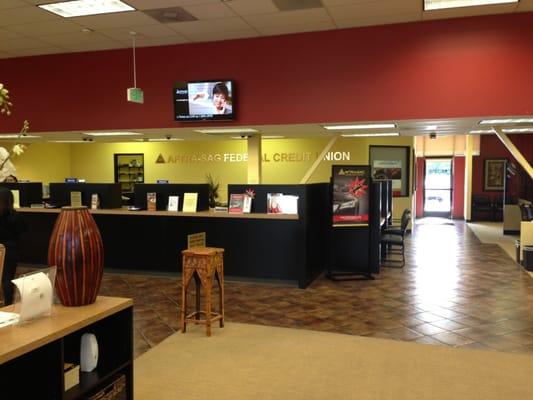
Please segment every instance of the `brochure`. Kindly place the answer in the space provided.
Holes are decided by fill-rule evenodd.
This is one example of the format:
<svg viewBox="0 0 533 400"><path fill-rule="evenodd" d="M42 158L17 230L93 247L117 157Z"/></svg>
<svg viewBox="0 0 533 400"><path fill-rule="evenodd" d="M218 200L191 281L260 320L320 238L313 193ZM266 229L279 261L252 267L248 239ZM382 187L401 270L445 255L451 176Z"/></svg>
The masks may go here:
<svg viewBox="0 0 533 400"><path fill-rule="evenodd" d="M91 209L95 210L98 209L99 209L100 205L99 197L98 194L92 194L91 197Z"/></svg>
<svg viewBox="0 0 533 400"><path fill-rule="evenodd" d="M79 191L71 191L70 194L70 198L71 206L74 207L81 207L82 205L82 193Z"/></svg>
<svg viewBox="0 0 533 400"><path fill-rule="evenodd" d="M154 192L148 192L147 195L147 210L150 211L156 211L157 207L156 208L157 194Z"/></svg>
<svg viewBox="0 0 533 400"><path fill-rule="evenodd" d="M177 212L178 211L179 197L180 196L169 196L168 201L167 211L173 211Z"/></svg>
<svg viewBox="0 0 533 400"><path fill-rule="evenodd" d="M298 201L299 197L294 195L286 195L279 193L267 193L267 212L270 214L298 214Z"/></svg>
<svg viewBox="0 0 533 400"><path fill-rule="evenodd" d="M281 204L281 200L283 196L283 194L279 193L268 193L267 196L267 213L272 214L277 214L282 213Z"/></svg>
<svg viewBox="0 0 533 400"><path fill-rule="evenodd" d="M13 195L13 208L20 208L20 191L18 190L11 190L11 191Z"/></svg>
<svg viewBox="0 0 533 400"><path fill-rule="evenodd" d="M229 209L229 213L243 213L245 195L243 194L231 194L230 196Z"/></svg>
<svg viewBox="0 0 533 400"><path fill-rule="evenodd" d="M197 207L198 193L184 193L183 212L195 212L197 211Z"/></svg>

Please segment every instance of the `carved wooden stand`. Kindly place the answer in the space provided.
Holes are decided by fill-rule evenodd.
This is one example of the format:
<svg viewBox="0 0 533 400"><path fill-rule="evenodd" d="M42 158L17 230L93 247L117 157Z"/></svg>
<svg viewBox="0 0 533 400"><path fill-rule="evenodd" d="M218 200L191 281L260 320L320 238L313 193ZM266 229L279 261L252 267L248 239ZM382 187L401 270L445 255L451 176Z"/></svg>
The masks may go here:
<svg viewBox="0 0 533 400"><path fill-rule="evenodd" d="M219 248L199 247L182 251L183 260L182 287L181 328L182 333L186 333L186 325L188 322L198 324L206 324L206 335L211 337L211 324L218 320L220 324L220 328L224 326L224 286L223 257L224 249ZM187 314L187 291L191 282L193 277L196 284L196 309L194 312ZM216 278L219 288L219 312L212 312L212 290L214 277ZM201 288L205 291L205 310L200 310ZM204 319L199 318L204 315Z"/></svg>

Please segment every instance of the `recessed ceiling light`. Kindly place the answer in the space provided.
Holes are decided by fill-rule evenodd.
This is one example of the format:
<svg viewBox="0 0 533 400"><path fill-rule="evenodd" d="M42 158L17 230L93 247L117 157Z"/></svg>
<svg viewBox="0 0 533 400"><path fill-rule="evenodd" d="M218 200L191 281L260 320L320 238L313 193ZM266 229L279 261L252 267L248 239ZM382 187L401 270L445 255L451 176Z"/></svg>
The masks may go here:
<svg viewBox="0 0 533 400"><path fill-rule="evenodd" d="M478 134L493 133L493 131L491 130L473 130L468 133L470 134Z"/></svg>
<svg viewBox="0 0 533 400"><path fill-rule="evenodd" d="M512 3L518 3L519 0L424 0L424 10L427 11L444 9L465 7L490 5Z"/></svg>
<svg viewBox="0 0 533 400"><path fill-rule="evenodd" d="M385 133L371 133L351 134L343 134L340 136L345 137L370 137L389 136L397 136L401 135L397 132L387 132Z"/></svg>
<svg viewBox="0 0 533 400"><path fill-rule="evenodd" d="M504 119L493 119L481 120L478 125L497 125L514 124L529 123L533 123L533 118L508 118Z"/></svg>
<svg viewBox="0 0 533 400"><path fill-rule="evenodd" d="M195 132L202 133L243 133L258 132L258 130L250 128L214 128L212 129L201 129L195 130Z"/></svg>
<svg viewBox="0 0 533 400"><path fill-rule="evenodd" d="M83 132L84 135L101 137L110 136L138 136L142 135L142 133L132 132Z"/></svg>
<svg viewBox="0 0 533 400"><path fill-rule="evenodd" d="M396 124L392 123L377 123L373 124L364 124L342 125L324 125L323 127L328 130L344 130L367 129L385 129L396 128Z"/></svg>
<svg viewBox="0 0 533 400"><path fill-rule="evenodd" d="M129 11L133 11L136 9L119 0L75 0L73 1L65 1L40 5L38 7L66 18L102 14L124 12Z"/></svg>
<svg viewBox="0 0 533 400"><path fill-rule="evenodd" d="M41 136L31 135L22 135L22 136L19 134L0 134L0 140L5 139L26 139L41 138Z"/></svg>
<svg viewBox="0 0 533 400"><path fill-rule="evenodd" d="M533 133L533 127L528 127L526 128L505 128L501 130L505 133Z"/></svg>

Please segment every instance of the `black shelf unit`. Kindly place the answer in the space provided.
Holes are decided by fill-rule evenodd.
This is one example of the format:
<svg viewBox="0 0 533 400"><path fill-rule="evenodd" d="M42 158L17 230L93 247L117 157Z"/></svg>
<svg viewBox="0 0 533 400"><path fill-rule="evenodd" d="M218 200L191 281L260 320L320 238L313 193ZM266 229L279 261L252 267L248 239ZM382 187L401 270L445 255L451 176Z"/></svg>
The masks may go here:
<svg viewBox="0 0 533 400"><path fill-rule="evenodd" d="M114 153L114 166L115 182L120 184L122 193L133 193L135 184L138 183L144 183L144 153Z"/></svg>
<svg viewBox="0 0 533 400"><path fill-rule="evenodd" d="M5 363L0 365L0 383L2 387L2 397L7 399L16 398L20 399L63 400L85 399L97 393L120 376L124 374L126 382L125 393L128 400L133 400L133 306L124 309L86 326L74 332ZM99 350L98 368L91 372L80 372L80 383L66 391L63 390L64 384L63 366L65 362L80 364L80 346L81 336L85 333L94 333L97 338Z"/></svg>

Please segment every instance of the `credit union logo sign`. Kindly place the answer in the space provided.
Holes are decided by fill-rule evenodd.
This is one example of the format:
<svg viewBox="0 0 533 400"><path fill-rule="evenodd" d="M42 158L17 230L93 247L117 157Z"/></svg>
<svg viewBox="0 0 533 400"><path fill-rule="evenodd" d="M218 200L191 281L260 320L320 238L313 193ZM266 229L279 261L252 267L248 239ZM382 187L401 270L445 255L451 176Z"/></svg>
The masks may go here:
<svg viewBox="0 0 533 400"><path fill-rule="evenodd" d="M155 164L165 164L169 163L174 164L205 163L239 163L248 161L248 153L180 153L165 155L160 153L156 159ZM276 152L274 153L263 153L262 159L263 163L298 162L307 162L316 160L320 153L306 152ZM329 152L324 156L323 161L351 161L351 152L342 152Z"/></svg>

